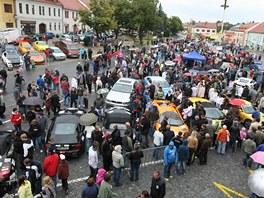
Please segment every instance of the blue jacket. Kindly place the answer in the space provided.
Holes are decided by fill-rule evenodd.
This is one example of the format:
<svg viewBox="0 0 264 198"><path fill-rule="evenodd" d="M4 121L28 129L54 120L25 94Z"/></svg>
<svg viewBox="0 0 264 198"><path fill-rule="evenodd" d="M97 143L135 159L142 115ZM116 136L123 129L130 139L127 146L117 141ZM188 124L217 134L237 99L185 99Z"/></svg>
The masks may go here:
<svg viewBox="0 0 264 198"><path fill-rule="evenodd" d="M177 160L177 148L175 147L173 142L171 141L168 146L167 145L164 151L164 164L167 165L168 165L168 163L176 162Z"/></svg>
<svg viewBox="0 0 264 198"><path fill-rule="evenodd" d="M178 161L187 161L189 157L189 148L187 146L188 142L189 141L185 139L185 141L184 139L182 145L179 146L178 153Z"/></svg>

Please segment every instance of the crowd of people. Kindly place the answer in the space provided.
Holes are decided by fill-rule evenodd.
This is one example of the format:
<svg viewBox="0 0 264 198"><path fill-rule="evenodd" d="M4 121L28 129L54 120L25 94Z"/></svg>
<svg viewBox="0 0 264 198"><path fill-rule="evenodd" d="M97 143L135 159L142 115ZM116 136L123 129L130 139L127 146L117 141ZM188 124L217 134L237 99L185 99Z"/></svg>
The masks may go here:
<svg viewBox="0 0 264 198"><path fill-rule="evenodd" d="M140 49L132 49L126 46L113 47L108 44L93 57L91 52L82 50L83 65L80 61L76 67L76 73L69 76L57 69L53 70L46 68L44 74L40 74L36 80L27 85L27 96L22 91L24 80L21 71L17 71L15 75L14 97L18 107L13 109L10 119L16 132L15 150L19 157L20 168L25 171L26 176L18 178L19 188L18 193L20 197L31 197L41 192L48 197L56 197L57 178L62 179L62 187L67 195L69 191L67 180L69 176L69 166L65 156L57 154L54 145L54 140L50 139L48 148L44 147L45 138L48 125L48 117L55 116L61 108L72 107L91 109L99 118L99 122L93 126L86 126L86 149L90 171L90 175L80 195L84 198L100 197L120 197L112 190L111 183L112 174L108 171L113 171L113 184L117 187L122 186L121 179L121 171L124 166L130 166L129 178L132 182L139 181L139 171L144 153L141 149L153 147L153 158L157 160L164 159L164 180L159 171L154 171L150 192L143 191L141 197L163 198L166 193L166 181L174 177L172 169L176 167L174 173L186 175L186 166L191 166L198 157L200 165L206 165L208 161L208 149L216 149L216 153L224 155L229 146L235 155L237 149L243 149L243 167L252 168L252 160L249 156L257 151L264 151L264 144L263 125L259 117L264 110L264 80L257 81L258 74L257 70L254 66L254 61L261 61L261 56L252 55L244 48L233 44L224 46L222 51L216 52L203 40L191 45L184 41L166 40L157 40L154 47L144 47ZM131 94L130 110L133 116L133 121L126 124L125 134L121 138L121 132L116 125L110 135L103 134L100 124L105 106L104 97L99 94L94 101L89 101L92 90L96 92L102 88L111 89L117 80L123 77L130 77L138 80L137 85ZM159 112L153 103L156 99L160 100L165 99L175 104L181 113L188 128L184 128L175 135L169 123L169 116L160 121L160 128L156 128L156 124L159 120ZM241 98L250 101L256 108L254 119L249 128L241 127L239 110L237 106L230 105L230 98ZM195 105L187 99L190 97L196 97L205 98L216 105L225 115L223 120L214 122L206 117L206 112L199 101ZM171 90L165 95L161 85L155 85L145 86L143 78L147 76L162 76L171 86ZM182 54L193 50L196 50L206 58L206 62L184 61ZM246 87L238 87L233 81L240 76L251 78L257 82L253 88ZM218 73L210 75L186 75L191 69L202 70L219 69ZM29 108L24 102L29 97L39 97L42 102ZM0 91L0 117L4 118L4 97ZM35 152L46 154L43 164L34 159ZM175 65L172 69L164 63L168 60L175 61ZM233 67L221 68L222 62L229 62ZM0 73L6 83L7 76L4 68ZM20 126L23 121L28 122L29 128L25 129ZM102 157L103 167L99 167L99 161ZM59 102L62 95L63 103ZM114 70L110 69L114 64Z"/></svg>

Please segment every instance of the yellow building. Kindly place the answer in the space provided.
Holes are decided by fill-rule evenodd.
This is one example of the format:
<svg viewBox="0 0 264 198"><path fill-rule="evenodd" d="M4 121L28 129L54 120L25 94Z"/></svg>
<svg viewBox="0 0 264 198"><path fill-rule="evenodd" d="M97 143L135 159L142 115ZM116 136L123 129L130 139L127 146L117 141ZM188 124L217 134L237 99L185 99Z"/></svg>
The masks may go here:
<svg viewBox="0 0 264 198"><path fill-rule="evenodd" d="M15 23L15 19L14 17L15 11L14 0L0 0L0 29L10 28L14 28L16 27Z"/></svg>

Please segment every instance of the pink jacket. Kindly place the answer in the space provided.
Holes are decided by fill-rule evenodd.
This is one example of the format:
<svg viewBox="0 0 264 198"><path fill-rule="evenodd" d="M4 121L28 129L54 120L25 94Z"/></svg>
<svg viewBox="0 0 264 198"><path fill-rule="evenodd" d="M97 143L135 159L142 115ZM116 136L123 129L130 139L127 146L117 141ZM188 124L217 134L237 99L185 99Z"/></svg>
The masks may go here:
<svg viewBox="0 0 264 198"><path fill-rule="evenodd" d="M104 179L104 175L106 174L106 170L102 168L101 167L98 171L96 182L96 183L99 187L101 183Z"/></svg>
<svg viewBox="0 0 264 198"><path fill-rule="evenodd" d="M247 131L245 127L243 127L240 131L240 139L242 140L246 139L247 135Z"/></svg>

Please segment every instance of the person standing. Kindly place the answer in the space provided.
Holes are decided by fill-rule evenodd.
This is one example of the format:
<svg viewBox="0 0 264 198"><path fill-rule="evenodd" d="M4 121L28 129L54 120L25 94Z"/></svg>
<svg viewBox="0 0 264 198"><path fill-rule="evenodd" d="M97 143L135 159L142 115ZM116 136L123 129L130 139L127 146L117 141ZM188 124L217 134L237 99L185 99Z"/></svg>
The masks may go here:
<svg viewBox="0 0 264 198"><path fill-rule="evenodd" d="M104 177L104 179L101 184L99 191L98 198L119 198L119 196L115 193L113 192L112 187L110 184L111 176L112 176L111 173L106 173Z"/></svg>
<svg viewBox="0 0 264 198"><path fill-rule="evenodd" d="M165 147L164 154L164 177L167 182L169 179L170 178L174 178L172 177L174 176L170 175L171 170L170 172L172 166L176 163L178 157L177 148L175 147L173 142L171 141L168 146Z"/></svg>
<svg viewBox="0 0 264 198"><path fill-rule="evenodd" d="M141 126L142 124L141 128L142 136L142 147L144 148L149 147L149 143L148 136L149 130L151 126L150 121L146 116L147 115L142 115Z"/></svg>
<svg viewBox="0 0 264 198"><path fill-rule="evenodd" d="M197 150L198 144L198 140L196 136L197 132L195 131L194 130L190 136L189 136L187 140L188 140L189 156L187 164L189 166L194 163L195 155L195 151Z"/></svg>
<svg viewBox="0 0 264 198"><path fill-rule="evenodd" d="M20 112L19 112L17 108L13 108L12 115L11 113L10 119L14 126L16 131L18 132L21 131L22 116Z"/></svg>
<svg viewBox="0 0 264 198"><path fill-rule="evenodd" d="M43 180L43 185L44 187L42 192L45 196L46 195L47 198L56 198L56 187L53 181L49 176L45 176L42 180Z"/></svg>
<svg viewBox="0 0 264 198"><path fill-rule="evenodd" d="M128 158L130 161L131 166L130 173L130 180L133 181L138 181L139 179L139 169L141 162L141 158L145 157L144 156L143 152L140 149L139 151L140 145L141 144L135 143L134 146L135 151L134 149L133 151L129 153Z"/></svg>
<svg viewBox="0 0 264 198"><path fill-rule="evenodd" d="M205 139L203 140L202 141L200 149L199 156L200 165L206 165L207 163L207 159L208 149L212 146L212 142L210 136L210 134L208 133L205 134Z"/></svg>
<svg viewBox="0 0 264 198"><path fill-rule="evenodd" d="M223 128L219 130L217 136L216 140L218 141L217 152L219 154L220 154L224 155L225 153L227 141L227 136L229 136L229 131L227 130L227 126L225 125L223 125Z"/></svg>
<svg viewBox="0 0 264 198"><path fill-rule="evenodd" d="M81 198L97 198L98 192L99 194L99 189L98 185L95 184L95 179L93 177L89 177L86 181L87 185L83 188L81 195Z"/></svg>
<svg viewBox="0 0 264 198"><path fill-rule="evenodd" d="M19 96L16 103L18 105L19 109L19 111L23 117L24 119L26 116L26 112L27 114L26 110L27 109L25 104L24 106L24 102L26 98L26 97L22 91L21 93L20 91Z"/></svg>
<svg viewBox="0 0 264 198"><path fill-rule="evenodd" d="M119 182L121 173L121 169L124 165L124 159L122 155L122 149L121 145L118 145L114 147L114 151L112 153L113 166L114 176L114 182L115 186L121 186L123 185Z"/></svg>
<svg viewBox="0 0 264 198"><path fill-rule="evenodd" d="M42 109L39 109L38 113L37 111L36 119L39 125L39 129L41 134L41 148L39 149L44 149L44 145L46 136L46 132L48 128L48 120L46 116L45 117L44 113ZM39 151L42 152L42 150Z"/></svg>
<svg viewBox="0 0 264 198"><path fill-rule="evenodd" d="M44 159L43 168L43 172L52 179L55 188L56 190L57 182L57 171L59 162L59 158L58 154L54 153L54 150L50 148L48 151L48 156Z"/></svg>
<svg viewBox="0 0 264 198"><path fill-rule="evenodd" d="M178 159L176 163L176 172L179 176L180 170L179 172L180 166L182 170L182 174L185 175L186 173L186 163L189 157L189 149L187 145L188 145L188 141L186 138L179 147L178 152Z"/></svg>
<svg viewBox="0 0 264 198"><path fill-rule="evenodd" d="M31 183L23 176L19 176L18 179L18 186L19 184L18 194L19 198L33 198L33 196L31 188Z"/></svg>
<svg viewBox="0 0 264 198"><path fill-rule="evenodd" d="M94 178L95 180L97 173L99 164L97 163L99 163L98 159L98 155L97 151L99 146L99 142L95 141L91 144L93 145L89 148L88 157L88 162L90 169L90 177Z"/></svg>
<svg viewBox="0 0 264 198"><path fill-rule="evenodd" d="M65 155L61 154L60 155L60 162L59 160L57 175L58 173L58 179L61 179L63 190L64 190L66 195L68 194L68 180L67 182L69 175L69 167L68 162L65 157Z"/></svg>
<svg viewBox="0 0 264 198"><path fill-rule="evenodd" d="M151 189L150 194L151 198L164 198L166 194L166 186L165 182L160 176L160 172L158 171L154 171L152 180L151 185Z"/></svg>
<svg viewBox="0 0 264 198"><path fill-rule="evenodd" d="M86 81L89 93L91 94L92 89L93 77L93 76L90 71L89 71L87 75L86 76Z"/></svg>
<svg viewBox="0 0 264 198"><path fill-rule="evenodd" d="M251 155L255 152L257 147L256 148L256 143L254 141L254 137L253 135L249 135L249 138L245 140L244 144L242 144L243 154L243 167L250 169L251 169L252 165L252 159L250 158L250 154Z"/></svg>
<svg viewBox="0 0 264 198"><path fill-rule="evenodd" d="M51 99L51 108L54 114L55 117L60 109L60 100L58 95L58 91L56 89L53 94L50 99Z"/></svg>
<svg viewBox="0 0 264 198"><path fill-rule="evenodd" d="M99 143L100 146L103 141L103 134L101 128L98 126L96 126L94 131L92 131L91 138L92 144L95 140L96 141Z"/></svg>
<svg viewBox="0 0 264 198"><path fill-rule="evenodd" d="M61 88L63 96L64 102L64 106L65 106L67 107L69 103L69 90L70 92L69 88L69 84L68 82L64 77L61 83Z"/></svg>
<svg viewBox="0 0 264 198"><path fill-rule="evenodd" d="M157 161L159 158L159 154L160 150L159 146L160 148L163 144L164 137L163 134L161 130L162 128L160 127L158 131L157 129L154 133L153 138L154 136L153 143L155 148L153 152L153 159L154 157Z"/></svg>
<svg viewBox="0 0 264 198"><path fill-rule="evenodd" d="M6 89L6 85L7 75L8 77L6 69L4 66L0 72L0 76L2 77L3 83L2 88L3 86L3 91L7 90Z"/></svg>
<svg viewBox="0 0 264 198"><path fill-rule="evenodd" d="M91 126L85 126L85 129L84 129L86 136L85 142L86 144L86 148L85 146L86 150L87 154L88 154L90 146L91 146L92 143L91 136L93 130L94 132L95 128L92 124Z"/></svg>
<svg viewBox="0 0 264 198"><path fill-rule="evenodd" d="M103 165L105 170L108 171L110 170L110 167L112 163L112 153L113 149L112 151L113 146L112 143L112 139L111 135L107 135L106 138L101 145L101 152L103 159Z"/></svg>
<svg viewBox="0 0 264 198"><path fill-rule="evenodd" d="M3 90L0 90L0 118L5 118L4 114L6 110L5 101L3 95Z"/></svg>
<svg viewBox="0 0 264 198"><path fill-rule="evenodd" d="M24 133L20 135L22 145L21 149L23 149L22 151L22 155L20 155L21 170L25 168L24 163L23 163L26 158L28 158L33 159L34 151L34 147L33 142L32 140L28 138L26 133ZM20 149L20 146L19 147Z"/></svg>
<svg viewBox="0 0 264 198"><path fill-rule="evenodd" d="M101 183L103 180L106 173L106 170L102 168L101 167L98 171L97 178L96 179L96 183L99 187L101 184Z"/></svg>
<svg viewBox="0 0 264 198"><path fill-rule="evenodd" d="M37 149L37 145L38 143L38 147L39 151L43 152L42 144L42 140L40 126L36 119L33 119L30 124L30 126L28 132L33 141L33 142L35 149Z"/></svg>

